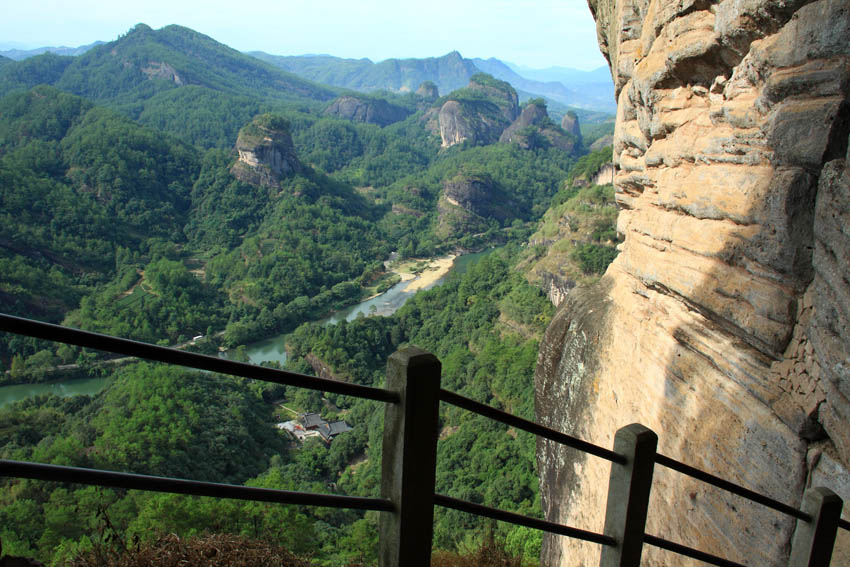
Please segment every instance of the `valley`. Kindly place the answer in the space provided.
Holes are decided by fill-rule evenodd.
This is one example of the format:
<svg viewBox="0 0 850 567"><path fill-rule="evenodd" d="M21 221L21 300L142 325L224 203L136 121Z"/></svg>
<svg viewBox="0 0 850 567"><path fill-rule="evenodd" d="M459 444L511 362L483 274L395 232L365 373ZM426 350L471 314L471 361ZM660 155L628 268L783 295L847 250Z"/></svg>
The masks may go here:
<svg viewBox="0 0 850 567"><path fill-rule="evenodd" d="M181 26L153 29L141 23L119 38L72 57L48 53L0 65L0 311L160 345L180 345L209 355L227 349L228 356L371 386L382 385L387 356L404 345L417 344L442 359L444 387L531 419L534 413L533 374L539 340L553 312L552 281L564 288L597 280L617 252L611 191L587 183L611 157L610 148L591 153L588 146L611 131L610 115L579 108L548 112L559 103L522 95L508 82L483 73L458 54L455 61L469 72L447 90L432 88L439 75L416 76L416 90L352 92L296 75ZM7 458L285 489L373 496L378 488L382 415L372 402L139 362L111 367L100 353L4 333L0 338L0 364L5 383L30 384L52 380L50 369L69 364L104 389L78 396L37 395L0 408L1 456ZM229 533L272 541L328 567L375 560L376 514L270 506L4 480L0 525L4 552L58 564L105 543L105 530L125 541L161 534ZM438 490L542 518L532 438L458 412L444 409ZM445 510L436 517L434 548L455 551L479 544L490 529L519 557L535 558L542 542L536 531L484 522ZM353 430L329 443L292 443L275 428L274 412L280 402L299 412L320 411L329 421L344 415ZM287 356L270 360L255 353L285 336ZM571 268L552 273L554 248Z"/></svg>

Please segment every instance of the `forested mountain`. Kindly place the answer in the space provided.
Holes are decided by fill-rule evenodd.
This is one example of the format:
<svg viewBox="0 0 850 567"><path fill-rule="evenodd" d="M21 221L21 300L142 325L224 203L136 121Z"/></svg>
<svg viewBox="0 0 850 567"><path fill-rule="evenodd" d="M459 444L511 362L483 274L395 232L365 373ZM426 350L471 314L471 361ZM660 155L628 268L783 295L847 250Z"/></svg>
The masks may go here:
<svg viewBox="0 0 850 567"><path fill-rule="evenodd" d="M42 84L51 84L64 91L79 95L119 111L141 122L176 135L189 142L207 147L231 147L238 129L258 113L279 108L287 103L322 104L337 96L333 89L310 82L230 48L198 32L174 24L155 31L144 24L139 24L115 41L97 46L78 57L65 57L48 53L0 67L0 95Z"/></svg>
<svg viewBox="0 0 850 567"><path fill-rule="evenodd" d="M174 25L155 30L144 24L139 24L115 41L97 46L78 57L65 57L49 54L27 59L19 64L39 65L38 59L45 57L62 60L64 64L61 74L50 83L63 90L101 102L119 102L130 103L148 98L155 93L185 85L203 86L217 91L266 97L291 99L300 97L324 100L332 98L333 92L324 87L311 83L245 55L193 30ZM5 78L2 82L3 92L9 91Z"/></svg>
<svg viewBox="0 0 850 567"><path fill-rule="evenodd" d="M134 249L137 253L151 238L179 242L188 211L191 186L200 169L197 150L142 127L127 118L78 97L45 86L0 100L0 167L3 221L0 230L0 262L3 266L3 286L0 303L5 312L36 314L55 321L77 305L85 288L110 280L120 257Z"/></svg>
<svg viewBox="0 0 850 567"><path fill-rule="evenodd" d="M316 363L344 380L380 385L387 356L401 346L416 342L443 359L446 387L529 417L532 408L530 382L538 340L552 309L540 290L528 284L524 272L544 255L540 248L523 246L550 206L579 218L609 195L596 189L579 195L564 186L585 146L549 118L542 99L521 105L511 84L478 73L441 98L427 88L418 93L353 95L309 83L175 25L155 31L139 24L124 37L74 58L46 54L3 64L0 73L0 163L0 307L2 311L149 342L241 356L243 344L288 331L291 368L314 374ZM91 398L37 398L0 409L0 456L289 489L376 495L378 487L380 414L371 403L147 364L115 366L93 351L0 334L0 381L7 384L61 379L68 375L109 376L105 391ZM76 488L6 480L0 503L0 534L5 552L59 563L99 544L98 533L125 541L169 531L183 536L208 530L273 539L330 567L375 556L376 515L345 511L306 510ZM440 491L539 516L532 441L501 427L447 411L441 450ZM413 260L483 249L501 246L462 277L416 297L392 318L369 318L327 328L303 324L383 290L396 281L384 263L390 257ZM330 444L291 444L274 428L285 408L319 412L348 421L355 429ZM444 549L460 549L479 540L486 526L457 513L444 513L437 518L435 545ZM464 121L491 124L491 134L444 144L441 121L446 118L462 133ZM499 530L515 554L535 554L540 539L527 529ZM605 240L594 243L614 250L608 209L591 220Z"/></svg>
<svg viewBox="0 0 850 567"><path fill-rule="evenodd" d="M19 90L24 90L42 84L53 84L59 80L67 67L71 64L74 59L68 56L62 56L50 53L45 54L18 62L12 62L0 67L0 95Z"/></svg>

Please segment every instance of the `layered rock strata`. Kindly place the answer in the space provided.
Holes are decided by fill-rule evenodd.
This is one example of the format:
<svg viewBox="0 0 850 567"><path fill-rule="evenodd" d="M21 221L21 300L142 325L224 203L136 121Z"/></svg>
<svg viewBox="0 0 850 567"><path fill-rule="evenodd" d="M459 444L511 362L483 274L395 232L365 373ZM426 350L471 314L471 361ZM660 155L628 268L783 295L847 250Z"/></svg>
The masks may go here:
<svg viewBox="0 0 850 567"><path fill-rule="evenodd" d="M616 199L621 209L617 229L624 237L620 254L597 287L573 289L558 311L541 346L536 377L538 418L545 424L610 448L616 429L640 421L659 434L659 452L798 507L807 485L825 484L850 501L850 205L850 5L844 0L791 1L743 0L666 2L659 0L590 0L602 49L611 64L619 101L614 146ZM786 564L795 523L790 518L657 466L646 532L753 566ZM537 447L546 519L594 531L602 531L609 464L544 441ZM550 536L544 540L544 565L596 565L600 546ZM643 565L688 565L688 559L645 545ZM831 565L848 565L850 538L841 534Z"/></svg>

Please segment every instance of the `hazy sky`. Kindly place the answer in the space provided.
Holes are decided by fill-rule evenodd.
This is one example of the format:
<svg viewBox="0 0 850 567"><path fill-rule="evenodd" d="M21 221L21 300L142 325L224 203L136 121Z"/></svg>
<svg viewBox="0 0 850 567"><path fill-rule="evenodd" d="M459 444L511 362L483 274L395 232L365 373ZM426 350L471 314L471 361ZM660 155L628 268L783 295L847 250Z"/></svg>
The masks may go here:
<svg viewBox="0 0 850 567"><path fill-rule="evenodd" d="M465 57L493 57L531 67L567 66L588 70L606 64L598 49L594 24L585 0L326 0L283 0L268 2L229 0L111 0L1 0L3 16L0 20L0 49L66 45L74 47L98 40L112 41L141 21L156 29L173 23L189 27L241 51L259 50L282 55L321 53L354 58L367 57L375 61L391 58L439 56L456 49Z"/></svg>

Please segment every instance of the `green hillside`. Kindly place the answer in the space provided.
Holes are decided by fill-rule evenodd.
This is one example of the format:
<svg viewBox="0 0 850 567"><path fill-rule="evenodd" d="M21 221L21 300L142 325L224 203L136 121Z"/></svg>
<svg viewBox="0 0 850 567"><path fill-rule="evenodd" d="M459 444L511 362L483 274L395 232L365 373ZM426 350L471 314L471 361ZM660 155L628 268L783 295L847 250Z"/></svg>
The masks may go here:
<svg viewBox="0 0 850 567"><path fill-rule="evenodd" d="M64 57L49 53L0 66L0 95L42 84L49 84L117 110L143 123L175 135L190 143L205 147L231 147L239 128L255 114L284 107L293 103L319 106L337 96L334 90L308 81L232 49L190 29L174 25L155 30L143 24L139 24L114 42L99 45L76 57Z"/></svg>
<svg viewBox="0 0 850 567"><path fill-rule="evenodd" d="M53 84L59 80L67 68L75 59L70 56L62 56L50 53L29 58L19 62L8 60L0 65L0 96L16 90L25 90L41 84Z"/></svg>
<svg viewBox="0 0 850 567"><path fill-rule="evenodd" d="M47 86L32 91L7 97L0 102L0 167L3 221L0 228L0 261L3 265L0 304L5 312L37 314L55 321L76 304L85 290L112 278L120 255L139 250L152 238L179 240L189 206L190 190L200 165L195 150L167 137L143 128L123 116Z"/></svg>

